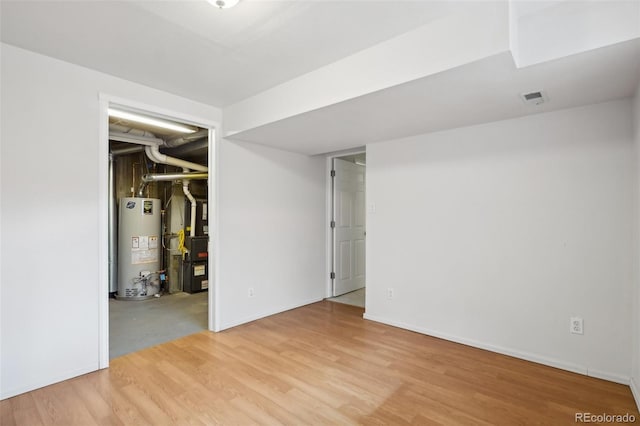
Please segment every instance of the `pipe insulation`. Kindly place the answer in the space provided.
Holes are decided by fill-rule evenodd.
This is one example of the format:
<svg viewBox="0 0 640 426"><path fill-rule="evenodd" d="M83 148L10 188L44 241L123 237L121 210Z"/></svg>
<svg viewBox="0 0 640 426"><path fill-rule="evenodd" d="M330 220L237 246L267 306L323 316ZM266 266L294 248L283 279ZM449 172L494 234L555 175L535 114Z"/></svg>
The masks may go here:
<svg viewBox="0 0 640 426"><path fill-rule="evenodd" d="M209 129L204 129L191 134L181 136L167 140L165 144L166 147L176 147L195 141L199 139L208 138L209 133Z"/></svg>
<svg viewBox="0 0 640 426"><path fill-rule="evenodd" d="M109 131L112 132L127 134L133 136L145 137L150 138L156 138L155 134L145 130L133 128L119 124L113 123L109 123Z"/></svg>
<svg viewBox="0 0 640 426"><path fill-rule="evenodd" d="M140 145L133 145L135 146L131 146L114 149L110 151L110 155L114 156L125 155L135 153L144 152L144 146Z"/></svg>
<svg viewBox="0 0 640 426"><path fill-rule="evenodd" d="M155 174L145 174L141 179L141 183L138 190L138 196L143 198L144 190L148 184L148 183L152 182L165 181L188 180L204 180L208 178L208 172L190 172L188 173L177 173Z"/></svg>
<svg viewBox="0 0 640 426"><path fill-rule="evenodd" d="M159 152L159 146L145 146L145 152L150 159L154 162L162 164L170 165L187 169L199 171L204 172L208 172L208 167L195 163L191 162L168 156Z"/></svg>
<svg viewBox="0 0 640 426"><path fill-rule="evenodd" d="M109 140L131 143L142 145L151 146L155 146L163 144L164 142L162 139L144 136L139 136L134 134L117 132L109 131Z"/></svg>

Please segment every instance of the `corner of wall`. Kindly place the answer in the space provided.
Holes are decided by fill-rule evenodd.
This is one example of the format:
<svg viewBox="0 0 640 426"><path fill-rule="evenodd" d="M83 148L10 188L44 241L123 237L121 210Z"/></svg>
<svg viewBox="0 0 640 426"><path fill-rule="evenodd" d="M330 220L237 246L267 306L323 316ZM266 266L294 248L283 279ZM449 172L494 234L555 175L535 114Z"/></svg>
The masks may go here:
<svg viewBox="0 0 640 426"><path fill-rule="evenodd" d="M509 48L515 64L517 68L521 68L520 64L518 50L518 19L516 9L515 0L509 0L508 5L509 11L508 15L509 23Z"/></svg>
<svg viewBox="0 0 640 426"><path fill-rule="evenodd" d="M635 169L636 173L635 177L634 206L635 227L634 250L635 258L633 283L634 281L634 303L633 307L634 321L634 326L632 344L632 376L630 381L631 389L638 407L640 408L640 366L640 80L636 90L633 106L635 161Z"/></svg>

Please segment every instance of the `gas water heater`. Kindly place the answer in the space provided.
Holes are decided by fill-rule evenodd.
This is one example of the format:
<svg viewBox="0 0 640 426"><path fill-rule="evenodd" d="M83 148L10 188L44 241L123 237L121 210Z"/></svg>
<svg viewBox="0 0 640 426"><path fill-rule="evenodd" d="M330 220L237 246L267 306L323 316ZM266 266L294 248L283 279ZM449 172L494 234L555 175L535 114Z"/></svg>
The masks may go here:
<svg viewBox="0 0 640 426"><path fill-rule="evenodd" d="M120 198L119 203L118 254L118 287L117 298L124 300L141 300L149 298L160 292L160 278L159 273L162 251L162 245L160 235L161 229L161 211L159 199L141 198Z"/></svg>

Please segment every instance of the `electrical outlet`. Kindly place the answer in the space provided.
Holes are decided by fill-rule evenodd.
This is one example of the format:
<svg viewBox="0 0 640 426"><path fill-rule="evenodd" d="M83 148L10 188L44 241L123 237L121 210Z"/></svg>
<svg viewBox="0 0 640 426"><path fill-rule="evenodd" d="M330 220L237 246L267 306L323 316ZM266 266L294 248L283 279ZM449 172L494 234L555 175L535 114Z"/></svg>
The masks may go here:
<svg viewBox="0 0 640 426"><path fill-rule="evenodd" d="M248 287L248 297L251 298L255 296L255 293L254 288L250 287L249 289Z"/></svg>
<svg viewBox="0 0 640 426"><path fill-rule="evenodd" d="M389 299L393 299L394 295L394 289L392 288L388 288L387 291L387 298Z"/></svg>
<svg viewBox="0 0 640 426"><path fill-rule="evenodd" d="M570 320L570 332L573 334L580 334L580 335L584 334L583 327L583 319L579 317L571 317Z"/></svg>

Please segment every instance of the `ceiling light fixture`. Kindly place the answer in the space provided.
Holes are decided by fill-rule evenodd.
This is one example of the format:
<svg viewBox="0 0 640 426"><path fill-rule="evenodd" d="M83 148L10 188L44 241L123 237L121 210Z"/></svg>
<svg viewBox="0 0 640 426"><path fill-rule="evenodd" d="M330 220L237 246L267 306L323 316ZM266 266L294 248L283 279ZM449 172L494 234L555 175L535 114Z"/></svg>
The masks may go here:
<svg viewBox="0 0 640 426"><path fill-rule="evenodd" d="M197 130L172 122L163 120L140 115L124 111L111 108L108 108L108 116L144 124L183 133L193 133Z"/></svg>
<svg viewBox="0 0 640 426"><path fill-rule="evenodd" d="M238 4L240 0L207 0L209 3L221 9L226 9L231 8Z"/></svg>

